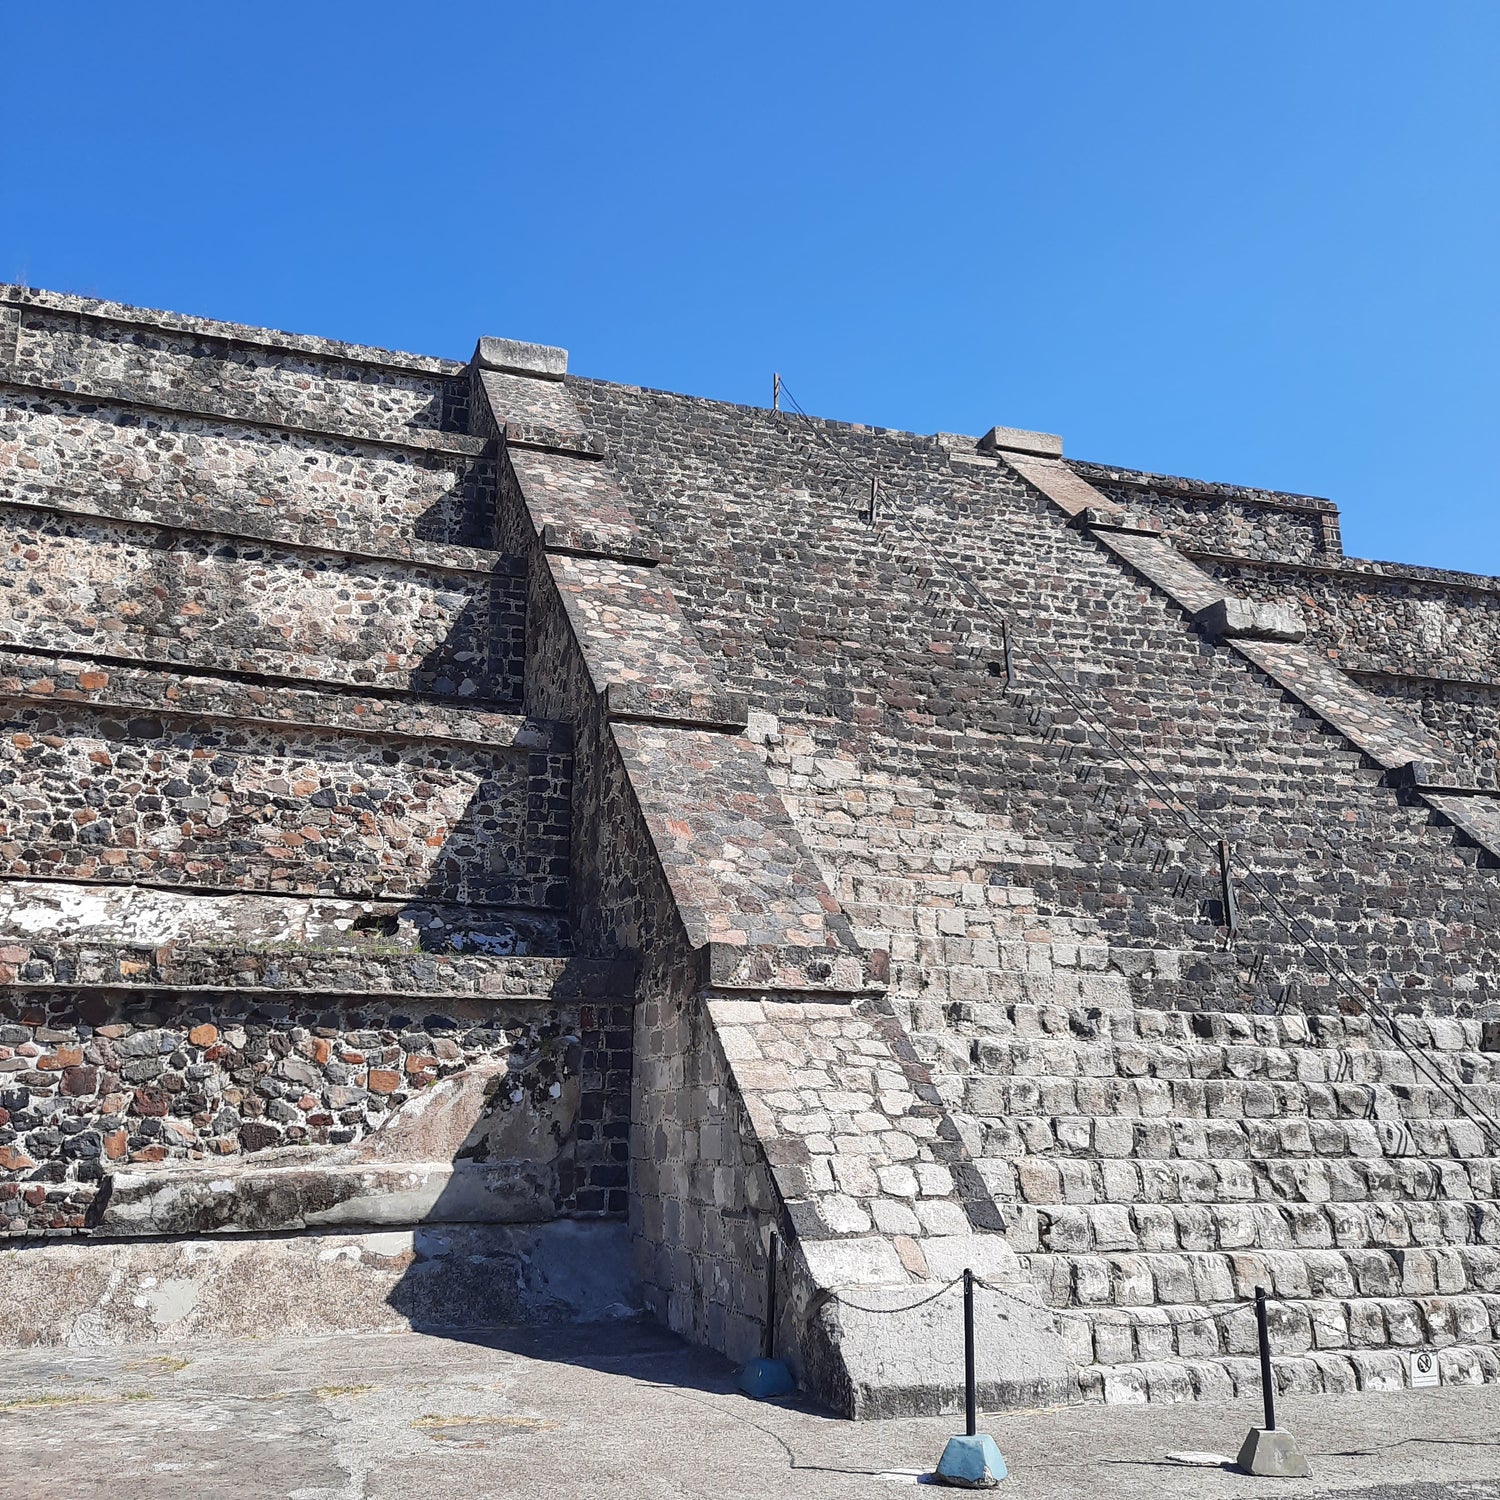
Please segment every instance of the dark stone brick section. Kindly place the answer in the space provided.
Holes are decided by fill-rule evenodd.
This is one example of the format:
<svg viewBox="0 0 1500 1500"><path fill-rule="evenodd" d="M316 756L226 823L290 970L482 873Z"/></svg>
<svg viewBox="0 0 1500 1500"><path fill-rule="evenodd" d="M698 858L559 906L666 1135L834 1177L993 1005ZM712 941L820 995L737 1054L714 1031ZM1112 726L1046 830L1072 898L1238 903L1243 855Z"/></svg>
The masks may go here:
<svg viewBox="0 0 1500 1500"><path fill-rule="evenodd" d="M823 424L835 454L803 424L758 411L570 379L593 428L604 433L630 504L662 534L666 580L718 672L809 743L785 768L792 799L844 750L870 776L920 783L1012 831L1018 855L997 861L991 879L1025 891L1040 919L1088 923L1111 945L1192 952L1168 983L1148 961L1130 981L1140 1001L1187 1008L1334 1003L1327 980L1248 887L1241 890L1245 930L1227 955L1217 923L1216 873L1207 850L1182 843L1181 828L1039 668L1025 668L1024 693L1005 693L998 623L978 613L953 574L961 562L1010 614L1024 650L1043 653L1108 722L1115 743L1234 844L1236 858L1277 893L1346 964L1421 977L1423 1004L1439 1009L1489 1004L1500 952L1474 850L1381 783L1381 775L1230 648L1205 642L1176 603L1153 592L1101 547L1149 548L1201 589L1195 608L1224 592L1185 559L1147 537L1067 530L1050 503L989 462L962 463L929 439ZM1420 726L1381 718L1380 703L1345 680L1338 690L1395 755L1424 743ZM882 474L883 507L923 528L915 543L860 519L867 493L848 469ZM1418 958L1412 935L1425 922L1470 934L1459 947ZM1066 844L1077 860L1026 851L1029 837ZM1246 651L1289 654L1304 648L1243 642ZM1087 508L1092 488L1078 480L1077 509Z"/></svg>
<svg viewBox="0 0 1500 1500"><path fill-rule="evenodd" d="M1452 767L1456 781L1493 789L1500 786L1500 768L1497 764L1497 749L1500 745L1500 683L1494 684L1370 671L1353 670L1349 674L1373 695L1389 700L1396 709L1419 721L1427 733L1442 747L1442 760Z"/></svg>
<svg viewBox="0 0 1500 1500"><path fill-rule="evenodd" d="M87 1229L90 1203L108 1172L119 1165L230 1159L282 1145L337 1145L359 1141L391 1112L435 1082L477 1061L501 1057L507 1065L497 1098L502 1109L540 1109L565 1085L577 1086L580 1101L573 1149L559 1164L557 1214L624 1213L631 1072L631 1004L620 1000L566 1005L457 1002L439 1011L412 1000L319 996L315 1001L226 996L207 999L171 993L129 998L0 990L0 1171L0 1227L11 1233Z"/></svg>

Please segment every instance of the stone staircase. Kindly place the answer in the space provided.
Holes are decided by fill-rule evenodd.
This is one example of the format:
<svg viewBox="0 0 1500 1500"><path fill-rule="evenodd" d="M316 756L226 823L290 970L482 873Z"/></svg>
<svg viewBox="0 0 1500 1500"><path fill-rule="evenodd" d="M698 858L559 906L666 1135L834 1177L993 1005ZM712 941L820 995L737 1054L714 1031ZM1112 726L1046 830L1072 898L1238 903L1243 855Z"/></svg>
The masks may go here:
<svg viewBox="0 0 1500 1500"><path fill-rule="evenodd" d="M1499 1181L1494 1147L1453 1096L1491 1113L1500 1099L1500 1054L1483 1050L1481 1023L1402 1018L1401 1037L1433 1065L1447 1087L1438 1089L1365 1017L1250 1016L1018 1006L986 1010L961 1108L982 1127L985 1178L1007 1206L1008 1234L1070 1344L1084 1396L1121 1401L1216 1397L1256 1386L1254 1328L1245 1300L1261 1285L1273 1294L1271 1329L1280 1381L1291 1391L1384 1388L1403 1379L1400 1350L1439 1348L1446 1379L1500 1379L1500 1226L1492 1206Z"/></svg>
<svg viewBox="0 0 1500 1500"><path fill-rule="evenodd" d="M768 755L861 939L892 951L891 999L993 1198L1027 1275L1058 1321L1083 1399L1127 1402L1257 1395L1260 1380L1250 1299L1261 1285L1272 1294L1271 1328L1278 1382L1293 1392L1394 1388L1409 1379L1405 1352L1436 1348L1445 1381L1500 1380L1500 1151L1464 1106L1500 1117L1500 1030L1493 1023L1401 1015L1398 1043L1368 1015L1170 1010L1174 978L1201 955L1111 945L1089 921L1039 913L1023 872L1068 865L1045 842L927 782L821 754L794 735Z"/></svg>

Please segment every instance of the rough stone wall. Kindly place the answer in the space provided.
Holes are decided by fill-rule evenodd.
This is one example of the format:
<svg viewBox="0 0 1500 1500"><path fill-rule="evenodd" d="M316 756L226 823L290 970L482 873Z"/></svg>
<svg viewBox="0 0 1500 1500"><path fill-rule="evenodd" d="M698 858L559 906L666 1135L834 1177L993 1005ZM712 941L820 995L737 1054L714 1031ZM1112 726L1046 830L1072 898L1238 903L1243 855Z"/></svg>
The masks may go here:
<svg viewBox="0 0 1500 1500"><path fill-rule="evenodd" d="M629 1120L629 1003L549 1005L442 1000L443 1011L383 997L145 993L59 989L0 992L0 1171L0 1226L10 1232L84 1228L99 1185L112 1167L228 1158L281 1146L337 1146L355 1143L430 1085L480 1061L504 1060L505 1080L495 1099L501 1116L515 1119L509 1134L539 1137L527 1147L516 1141L517 1167L509 1190L514 1218L529 1219L624 1210L608 1199L617 1173L606 1131Z"/></svg>
<svg viewBox="0 0 1500 1500"><path fill-rule="evenodd" d="M419 893L433 900L534 907L559 899L569 850L567 751L505 754L483 747L349 737L241 723L184 725L175 714L121 716L79 706L10 703L0 746L0 853L10 876L184 883L197 887L388 897Z"/></svg>
<svg viewBox="0 0 1500 1500"><path fill-rule="evenodd" d="M421 569L330 554L312 556L267 546L81 518L0 512L0 553L8 562L0 573L0 642L281 677L345 682L380 689L411 690L505 702L516 700L524 631L522 589L507 572Z"/></svg>
<svg viewBox="0 0 1500 1500"><path fill-rule="evenodd" d="M1352 560L1329 571L1240 564L1218 559L1213 573L1250 598L1293 598L1302 606L1315 642L1345 668L1485 682L1494 678L1500 654L1500 588L1493 579L1408 566Z"/></svg>
<svg viewBox="0 0 1500 1500"><path fill-rule="evenodd" d="M575 382L632 502L658 532L666 582L727 685L742 692L771 777L860 942L890 949L890 1003L946 1130L952 1128L1004 1234L968 1238L965 1256L995 1241L1017 1254L1056 1320L1077 1394L1111 1401L1226 1396L1254 1383L1241 1323L1194 1324L1259 1278L1283 1296L1276 1373L1285 1390L1380 1388L1398 1371L1391 1345L1444 1345L1445 1379L1490 1379L1498 1372L1484 1300L1498 1264L1485 1241L1494 1149L1468 1111L1487 1109L1496 953L1490 911L1491 799L1443 793L1453 768L1440 737L1342 673L1312 641L1218 639L1196 621L1226 590L1146 523L1061 463L963 453L938 442ZM1391 1301L1405 1244L1442 1243L1446 1276L1419 1312ZM1389 1007L1412 1014L1398 1048L1308 949L1308 933ZM924 1201L924 1174L876 1170L881 1188L910 1187L907 1227L953 1200ZM1240 922L1229 934L1212 839L1229 839ZM889 1409L902 1398L889 1386L853 1396L854 1409ZM864 1335L844 1316L835 1339L853 1366ZM1443 1086L1422 1086L1402 1048L1421 1049ZM974 602L974 577L1008 617L1009 634ZM1045 1365L1001 1387L1050 1389ZM896 1284L900 1272L871 1264L860 1273L872 1286ZM869 473L880 475L880 522L866 518ZM901 1237L884 1203L879 1241L892 1254ZM829 1253L868 1253L855 1241L832 1240ZM770 1145L779 1119L755 1119ZM1350 1210L1323 1215L1330 1194Z"/></svg>
<svg viewBox="0 0 1500 1500"><path fill-rule="evenodd" d="M1001 1278L1016 1268L1004 1241L978 1242L977 1232L1001 1227L994 1204L892 1011L877 1000L888 965L883 950L862 955L839 904L824 884L753 743L733 732L744 716L743 698L720 683L605 467L582 459L538 462L508 439L500 462L501 536L532 546L528 678L532 710L570 718L576 730L575 822L604 832L577 855L575 921L616 927L642 954L631 1188L647 1303L680 1331L741 1358L754 1351L765 1277L765 1232L775 1222L788 1243L786 1313L777 1346L822 1397L850 1413L912 1409L932 1400L942 1374L923 1366L895 1396L879 1350L899 1326L849 1331L839 1289L925 1283L970 1262ZM1054 1380L1035 1371L1013 1384L1039 1398ZM906 1336L926 1343L928 1330L911 1327Z"/></svg>
<svg viewBox="0 0 1500 1500"><path fill-rule="evenodd" d="M0 854L0 1144L10 1231L173 1233L627 1214L647 1305L675 1329L741 1359L759 1348L769 1228L786 1242L780 1347L821 1397L854 1414L922 1409L944 1399L955 1307L872 1314L970 1266L1010 1289L984 1310L1012 1320L981 1380L989 1401L1230 1393L1243 1374L1242 1330L1190 1338L1170 1314L1275 1276L1286 1378L1340 1389L1385 1367L1323 1351L1403 1342L1386 1245L1442 1237L1451 1254L1422 1315L1426 1337L1464 1336L1448 1365L1478 1379L1496 1362L1476 1315L1500 1265L1482 1230L1494 1161L1448 1084L1490 1108L1498 935L1489 917L1500 803L1461 782L1493 776L1484 580L1345 562L1329 502L1122 471L563 378L563 351L482 338L470 367L32 294L0 293L0 515L12 544L0 580ZM1403 1067L1307 942L1405 1013L1445 1086ZM1212 841L1228 840L1240 920L1231 932ZM1275 609L1300 599L1313 633Z"/></svg>
<svg viewBox="0 0 1500 1500"><path fill-rule="evenodd" d="M702 998L703 954L689 943L677 901L663 876L654 838L613 735L603 694L571 625L514 470L502 454L499 525L502 544L528 555L531 585L526 676L529 710L574 724L574 824L590 833L574 844L571 915L583 944L595 951L641 955L632 1043L634 1074L629 1130L619 1143L630 1151L611 1193L627 1201L644 1306L675 1331L741 1360L759 1348L764 1280L764 1234L780 1210L756 1133L743 1119Z"/></svg>
<svg viewBox="0 0 1500 1500"><path fill-rule="evenodd" d="M1485 788L1500 787L1500 767L1496 760L1500 750L1500 684L1479 680L1429 678L1413 674L1358 671L1351 674L1373 693L1396 704L1420 722L1429 733L1444 746L1449 760L1458 768L1460 781Z"/></svg>
<svg viewBox="0 0 1500 1500"><path fill-rule="evenodd" d="M1314 564L1343 556L1338 509L1328 500L1251 488L1133 472L1072 460L1067 466L1109 499L1131 512L1151 518L1179 540L1185 550L1258 559L1290 561Z"/></svg>
<svg viewBox="0 0 1500 1500"><path fill-rule="evenodd" d="M0 499L51 505L124 519L189 521L201 528L353 551L400 550L415 542L472 547L492 546L494 460L460 451L395 448L340 436L242 424L185 413L143 412L129 402L42 395L20 387L9 390L0 420Z"/></svg>
<svg viewBox="0 0 1500 1500"><path fill-rule="evenodd" d="M123 393L132 401L182 407L290 427L399 440L414 430L461 432L466 428L467 385L462 367L417 357L366 359L353 349L318 347L320 341L291 339L245 345L221 329L184 319L174 329L153 316L145 322L135 310L91 306L77 298L79 312L68 311L52 293L43 300L10 288L7 300L20 309L21 324L8 343L0 340L0 368L12 379L62 392L102 396Z"/></svg>
<svg viewBox="0 0 1500 1500"><path fill-rule="evenodd" d="M526 589L519 563L494 545L494 452L467 432L469 375L461 365L11 290L0 348L0 642L0 854L0 992L4 1218L11 1234L299 1228L295 1172L360 1174L367 1139L399 1152L343 1212L526 1219L625 1214L633 971L576 957L568 919L572 749L570 728L503 713L522 698ZM376 1128L488 1079L484 1172L428 1203L398 1156L412 1132ZM205 1170L233 1183L224 1223L164 1209ZM109 1218L113 1183L127 1173L138 1215Z"/></svg>
<svg viewBox="0 0 1500 1500"><path fill-rule="evenodd" d="M1493 579L1412 566L1352 559L1330 569L1276 567L1214 557L1202 559L1205 567L1237 592L1255 599L1292 599L1300 606L1316 646L1371 691L1410 712L1446 747L1465 780L1495 786L1495 748L1500 732L1494 689L1500 657L1500 590Z"/></svg>

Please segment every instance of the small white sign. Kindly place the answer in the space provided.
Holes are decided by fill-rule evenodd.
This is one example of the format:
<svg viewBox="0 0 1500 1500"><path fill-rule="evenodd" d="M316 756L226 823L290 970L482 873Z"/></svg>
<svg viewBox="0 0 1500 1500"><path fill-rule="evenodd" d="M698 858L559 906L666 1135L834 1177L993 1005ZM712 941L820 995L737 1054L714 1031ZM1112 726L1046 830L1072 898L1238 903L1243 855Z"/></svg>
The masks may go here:
<svg viewBox="0 0 1500 1500"><path fill-rule="evenodd" d="M1440 1377L1437 1356L1432 1351L1420 1351L1410 1354L1410 1383L1412 1387L1435 1387L1440 1385Z"/></svg>

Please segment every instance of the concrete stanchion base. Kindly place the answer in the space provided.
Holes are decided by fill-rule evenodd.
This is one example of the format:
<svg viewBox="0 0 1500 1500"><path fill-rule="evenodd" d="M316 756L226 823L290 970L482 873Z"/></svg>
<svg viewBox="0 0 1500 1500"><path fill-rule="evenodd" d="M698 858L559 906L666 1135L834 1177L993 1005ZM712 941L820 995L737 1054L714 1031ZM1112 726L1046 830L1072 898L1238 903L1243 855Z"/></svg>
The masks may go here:
<svg viewBox="0 0 1500 1500"><path fill-rule="evenodd" d="M1292 1435L1285 1430L1252 1428L1241 1447L1237 1461L1239 1467L1254 1475L1269 1477L1310 1477L1310 1467Z"/></svg>
<svg viewBox="0 0 1500 1500"><path fill-rule="evenodd" d="M938 1482L950 1486L975 1489L995 1488L1007 1475L1006 1466L994 1439L987 1434L973 1436L955 1436L948 1441L934 1476Z"/></svg>
<svg viewBox="0 0 1500 1500"><path fill-rule="evenodd" d="M784 1361L764 1358L758 1358L747 1363L739 1374L738 1387L743 1393L757 1400L774 1399L791 1393L795 1388L795 1382L789 1367Z"/></svg>

